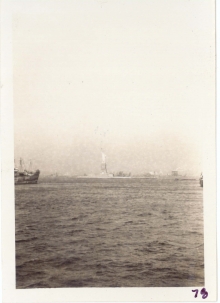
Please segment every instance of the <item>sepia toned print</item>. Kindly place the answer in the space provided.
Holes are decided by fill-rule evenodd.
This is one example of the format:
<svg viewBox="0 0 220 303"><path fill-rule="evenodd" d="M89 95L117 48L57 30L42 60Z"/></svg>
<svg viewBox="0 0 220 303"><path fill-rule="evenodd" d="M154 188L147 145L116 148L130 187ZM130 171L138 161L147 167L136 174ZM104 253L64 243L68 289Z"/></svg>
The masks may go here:
<svg viewBox="0 0 220 303"><path fill-rule="evenodd" d="M199 180L202 169L202 149L201 135L202 119L201 98L207 88L201 87L201 78L195 75L192 67L196 65L199 75L205 67L199 63L204 55L198 44L202 43L203 33L195 38L195 32L204 28L203 22L195 21L189 6L184 1L173 4L168 11L165 6L146 1L136 5L134 1L127 4L123 2L101 4L93 2L83 6L80 2L68 3L58 15L48 14L53 4L48 4L46 13L15 14L13 19L14 63L15 159L21 157L20 166L15 175L19 174L15 187L16 249L16 288L63 287L151 287L204 286L203 198ZM23 167L28 159L34 162L41 175ZM172 32L175 24L181 33L182 21L189 24L184 30L180 40L178 31ZM159 25L149 13L156 9L161 19ZM163 39L164 32L168 30L171 36ZM187 11L186 15L182 15L181 6Z"/></svg>
<svg viewBox="0 0 220 303"><path fill-rule="evenodd" d="M168 288L189 288L187 295L208 300L213 296L206 277L207 269L206 238L207 194L209 190L206 153L209 147L203 134L208 134L208 103L214 100L215 54L213 17L214 9L211 1L138 1L49 1L42 2L37 0L30 3L12 0L11 31L12 36L13 84L14 200L14 217L15 291L57 289L79 290L84 289L107 289L111 290L161 288L163 292Z"/></svg>

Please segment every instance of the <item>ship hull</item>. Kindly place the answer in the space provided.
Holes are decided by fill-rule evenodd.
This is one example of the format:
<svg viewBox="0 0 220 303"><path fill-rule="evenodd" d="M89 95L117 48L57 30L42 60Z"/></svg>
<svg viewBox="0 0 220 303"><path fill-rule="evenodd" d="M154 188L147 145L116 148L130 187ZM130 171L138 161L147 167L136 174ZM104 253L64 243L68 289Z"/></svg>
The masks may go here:
<svg viewBox="0 0 220 303"><path fill-rule="evenodd" d="M37 184L38 182L38 180L34 181L20 180L19 181L15 181L15 185L30 184Z"/></svg>
<svg viewBox="0 0 220 303"><path fill-rule="evenodd" d="M203 187L203 176L201 176L199 180L200 186Z"/></svg>
<svg viewBox="0 0 220 303"><path fill-rule="evenodd" d="M40 172L38 169L36 172L31 174L29 173L30 174L25 174L19 173L14 176L14 179L15 185L30 184L37 184L39 178Z"/></svg>

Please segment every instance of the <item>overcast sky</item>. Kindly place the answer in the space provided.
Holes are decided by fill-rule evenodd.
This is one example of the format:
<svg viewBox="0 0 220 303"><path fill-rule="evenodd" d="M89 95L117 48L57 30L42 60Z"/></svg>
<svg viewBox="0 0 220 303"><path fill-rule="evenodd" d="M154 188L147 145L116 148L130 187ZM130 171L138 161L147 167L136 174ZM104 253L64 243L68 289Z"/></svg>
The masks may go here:
<svg viewBox="0 0 220 303"><path fill-rule="evenodd" d="M107 156L108 170L112 172L123 170L134 173L141 173L155 170L164 172L168 172L175 169L192 171L199 174L202 170L202 151L203 119L205 119L205 106L213 96L214 86L214 9L210 0L164 0L123 0L34 1L14 1L13 30L15 158L33 159L34 165L44 173L99 174L101 164L101 148Z"/></svg>

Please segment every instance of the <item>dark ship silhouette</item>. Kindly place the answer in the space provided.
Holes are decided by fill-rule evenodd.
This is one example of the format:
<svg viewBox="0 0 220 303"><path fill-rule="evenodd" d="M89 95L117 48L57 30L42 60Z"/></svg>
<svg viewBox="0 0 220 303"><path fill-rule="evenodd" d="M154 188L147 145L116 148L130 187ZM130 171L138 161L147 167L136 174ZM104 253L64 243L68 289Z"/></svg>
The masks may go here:
<svg viewBox="0 0 220 303"><path fill-rule="evenodd" d="M201 173L201 176L199 180L201 188L202 186L203 188L203 175Z"/></svg>
<svg viewBox="0 0 220 303"><path fill-rule="evenodd" d="M20 165L19 169L15 167L14 170L14 181L15 185L26 184L36 184L38 181L40 173L40 170L32 171L32 162L30 162L30 166L29 170L26 170L22 159L20 159Z"/></svg>

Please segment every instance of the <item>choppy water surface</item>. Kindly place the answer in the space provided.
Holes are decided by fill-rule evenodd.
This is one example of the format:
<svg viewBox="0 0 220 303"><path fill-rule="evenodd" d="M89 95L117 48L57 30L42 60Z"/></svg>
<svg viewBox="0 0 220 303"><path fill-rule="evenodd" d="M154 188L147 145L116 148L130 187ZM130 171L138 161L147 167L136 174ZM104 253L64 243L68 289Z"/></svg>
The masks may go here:
<svg viewBox="0 0 220 303"><path fill-rule="evenodd" d="M16 288L69 287L158 287L199 286L204 284L203 210L202 188L199 187L198 180L184 181L144 179L75 179L73 183L55 184L20 185L15 187L16 225Z"/></svg>

